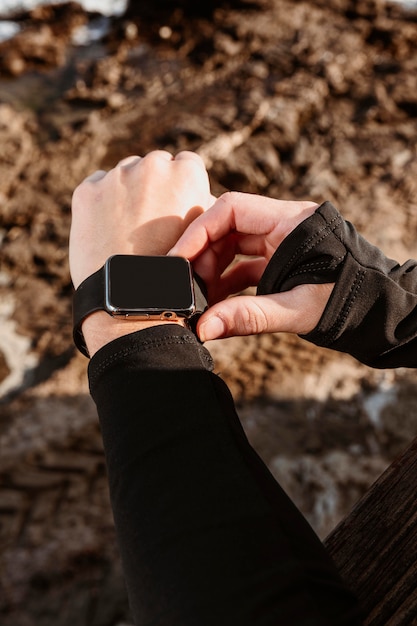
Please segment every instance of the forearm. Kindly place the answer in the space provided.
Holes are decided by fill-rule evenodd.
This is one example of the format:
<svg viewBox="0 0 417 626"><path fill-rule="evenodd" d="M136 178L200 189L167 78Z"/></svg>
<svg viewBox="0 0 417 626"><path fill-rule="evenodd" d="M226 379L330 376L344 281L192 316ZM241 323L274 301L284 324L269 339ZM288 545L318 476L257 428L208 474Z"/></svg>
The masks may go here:
<svg viewBox="0 0 417 626"><path fill-rule="evenodd" d="M159 624L166 626L274 625L278 623L304 624L307 615L312 618L311 624L355 624L356 604L340 580L317 538L248 444L235 412L229 392L223 382L211 371L210 356L187 330L164 326L126 337L106 346L92 359L89 370L91 390L97 405L102 428L116 526L133 613L137 624Z"/></svg>
<svg viewBox="0 0 417 626"><path fill-rule="evenodd" d="M375 367L415 367L417 362L417 263L413 260L401 265L387 257L358 234L350 223L345 221L330 203L325 203L286 239L272 259L261 281L259 288L260 294L284 291L304 282L326 282L335 281L335 286L325 311L317 327L304 337L313 343L351 354L362 362Z"/></svg>

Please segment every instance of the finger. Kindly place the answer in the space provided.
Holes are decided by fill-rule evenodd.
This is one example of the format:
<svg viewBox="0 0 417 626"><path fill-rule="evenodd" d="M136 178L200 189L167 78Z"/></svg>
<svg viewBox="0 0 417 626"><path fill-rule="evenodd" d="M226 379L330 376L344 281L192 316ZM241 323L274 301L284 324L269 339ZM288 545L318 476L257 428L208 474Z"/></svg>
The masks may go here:
<svg viewBox="0 0 417 626"><path fill-rule="evenodd" d="M240 259L232 263L233 259L226 263L227 259L219 265L219 261L215 256L212 248L208 248L193 264L193 269L203 280L207 289L209 303L213 304L228 297L258 284L267 264L267 260L263 257L246 260Z"/></svg>
<svg viewBox="0 0 417 626"><path fill-rule="evenodd" d="M194 267L197 273L207 282L217 281L222 274L229 266L235 258L235 236L232 234L215 243L204 251L194 262Z"/></svg>
<svg viewBox="0 0 417 626"><path fill-rule="evenodd" d="M232 233L211 245L198 256L193 262L193 267L196 272L205 282L211 304L228 296L239 292L250 286L254 286L258 284L268 262L267 258L263 253L264 246L255 241L255 245L250 245L249 240L242 247L240 237ZM242 255L247 255L255 258L243 260Z"/></svg>
<svg viewBox="0 0 417 626"><path fill-rule="evenodd" d="M227 265L223 264L222 272L233 259L235 255L254 256L270 256L276 251L273 249L269 250L266 244L264 236L258 235L240 235L239 233L231 232L221 239L211 244L195 261L208 252L208 250L213 250L216 256L221 260L223 256L227 257Z"/></svg>
<svg viewBox="0 0 417 626"><path fill-rule="evenodd" d="M205 170L206 170L205 164L203 160L198 154L191 151L188 151L184 150L175 155L175 161L193 161L197 163L199 165Z"/></svg>
<svg viewBox="0 0 417 626"><path fill-rule="evenodd" d="M236 254L239 254L247 256L265 256L269 254L269 258L275 251L275 249L269 249L266 239L264 235L246 235L236 234L235 238L236 244Z"/></svg>
<svg viewBox="0 0 417 626"><path fill-rule="evenodd" d="M231 267L228 271L223 274L213 287L212 292L212 298L210 298L210 303L223 300L232 295L237 294L250 287L257 286L266 266L267 262L264 258L255 259L240 261Z"/></svg>
<svg viewBox="0 0 417 626"><path fill-rule="evenodd" d="M199 155L190 151L180 151L174 158L174 163L173 163L177 176L187 177L187 185L192 184L193 179L195 184L204 181L204 184L207 184L208 190L207 198L204 204L204 210L206 210L216 202L217 198L212 195L210 188L210 182L207 170L203 161Z"/></svg>
<svg viewBox="0 0 417 626"><path fill-rule="evenodd" d="M192 259L196 257L208 246L222 238L231 232L256 235L267 235L274 227L277 220L276 201L258 196L233 192L228 192L220 197L211 208L188 228L177 243L172 253Z"/></svg>
<svg viewBox="0 0 417 626"><path fill-rule="evenodd" d="M187 230L178 242L175 248L175 253L193 259L207 247L230 232L234 231L243 235L251 235L264 236L266 245L271 253L276 249L287 235L302 221L311 215L317 209L317 204L310 202L304 202L284 201L250 194L235 192L227 192L221 196L209 210Z"/></svg>
<svg viewBox="0 0 417 626"><path fill-rule="evenodd" d="M198 335L202 341L226 337L278 332L290 332L300 334L306 334L312 331L317 325L323 313L333 288L332 283L323 285L301 285L287 292L263 296L238 296L224 300L212 306L200 318L197 328Z"/></svg>
<svg viewBox="0 0 417 626"><path fill-rule="evenodd" d="M207 220L202 219L210 214L208 226L216 219L216 210L217 202L198 218L189 226L173 248L169 251L169 255L180 256L193 260L201 254L208 247L210 243L214 243L230 232L232 228L226 226L222 229L218 228L215 233L213 228L211 230L207 226ZM229 225L229 217L225 212L224 219L224 223Z"/></svg>
<svg viewBox="0 0 417 626"><path fill-rule="evenodd" d="M212 306L199 320L197 330L200 340L204 342L210 340L234 336L244 336L271 332L277 325L278 308L274 300L274 296L237 296L220 302Z"/></svg>

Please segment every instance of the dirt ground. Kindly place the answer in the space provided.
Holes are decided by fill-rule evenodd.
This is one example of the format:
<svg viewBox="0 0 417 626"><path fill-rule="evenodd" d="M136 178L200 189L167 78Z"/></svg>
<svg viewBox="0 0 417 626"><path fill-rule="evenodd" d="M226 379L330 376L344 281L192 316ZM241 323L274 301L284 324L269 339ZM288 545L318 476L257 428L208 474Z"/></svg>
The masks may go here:
<svg viewBox="0 0 417 626"><path fill-rule="evenodd" d="M374 0L264 0L250 3L242 0L191 14L191 3L156 3L146 10L133 7L128 15L110 21L107 36L86 46L73 46L74 33L99 25L98 16L86 14L76 3L35 10L19 17L26 28L11 41L0 43L0 395L0 621L3 626L121 626L130 620L114 535L99 428L86 383L86 359L75 352L71 339L71 288L67 258L71 192L94 169L109 169L122 157L159 148L174 151L196 149L205 159L216 194L230 188L288 199L330 200L371 240L400 261L417 256L417 15ZM325 537L393 458L414 438L417 428L417 387L413 370L372 370L347 356L320 349L291 336L273 335L220 341L210 344L218 372L232 388L247 435L277 478L295 500L321 537Z"/></svg>

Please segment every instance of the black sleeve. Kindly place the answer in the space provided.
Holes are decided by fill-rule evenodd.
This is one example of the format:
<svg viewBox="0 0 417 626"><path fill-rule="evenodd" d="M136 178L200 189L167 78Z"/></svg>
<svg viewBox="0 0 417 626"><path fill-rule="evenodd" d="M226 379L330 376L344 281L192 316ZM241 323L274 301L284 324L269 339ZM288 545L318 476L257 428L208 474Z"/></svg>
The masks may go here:
<svg viewBox="0 0 417 626"><path fill-rule="evenodd" d="M277 293L303 283L335 282L335 286L325 311L317 327L304 338L316 344L351 354L360 361L372 367L417 367L417 263L411 259L402 265L388 258L378 249L358 234L352 224L344 220L331 203L326 202L309 218L302 223L286 238L270 261L258 286L258 294Z"/></svg>
<svg viewBox="0 0 417 626"><path fill-rule="evenodd" d="M92 358L89 368L90 389L97 406L102 430L116 530L135 624L145 626L274 626L281 624L296 626L335 626L359 624L357 603L340 578L320 541L248 443L237 416L229 391L221 379L213 373L210 356L189 331L176 325L164 325L134 333L108 344Z"/></svg>

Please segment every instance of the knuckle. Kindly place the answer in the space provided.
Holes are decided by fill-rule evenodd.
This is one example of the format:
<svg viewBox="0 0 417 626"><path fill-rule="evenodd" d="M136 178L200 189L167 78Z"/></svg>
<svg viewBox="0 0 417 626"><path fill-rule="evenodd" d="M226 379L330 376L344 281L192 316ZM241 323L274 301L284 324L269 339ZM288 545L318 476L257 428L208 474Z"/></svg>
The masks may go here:
<svg viewBox="0 0 417 626"><path fill-rule="evenodd" d="M239 192L233 191L225 191L219 198L221 201L229 205L231 205L235 204L239 196Z"/></svg>
<svg viewBox="0 0 417 626"><path fill-rule="evenodd" d="M226 192L228 200L229 203L233 206L240 205L242 201L246 194L242 192L238 191L230 191Z"/></svg>
<svg viewBox="0 0 417 626"><path fill-rule="evenodd" d="M196 176L200 176L203 172L201 165L197 161L193 159L182 159L174 162L178 168L183 168L189 172Z"/></svg>
<svg viewBox="0 0 417 626"><path fill-rule="evenodd" d="M142 160L143 160L144 165L146 165L154 163L155 161L159 161L161 159L161 155L160 151L151 151L144 156Z"/></svg>
<svg viewBox="0 0 417 626"><path fill-rule="evenodd" d="M168 151L164 150L153 150L145 155L142 159L143 162L149 164L153 164L161 162L166 162L173 158L172 154Z"/></svg>

